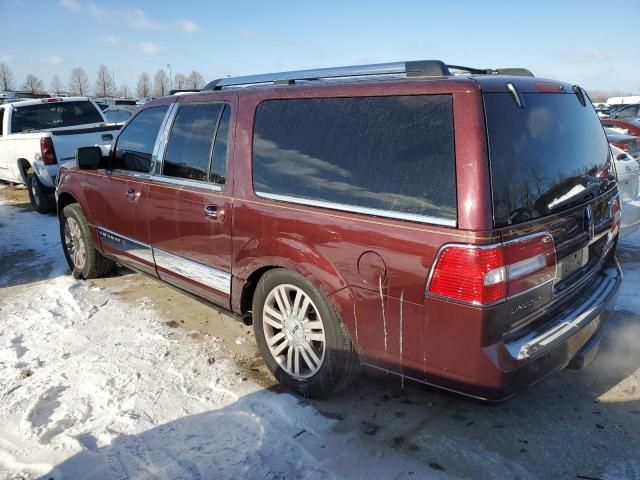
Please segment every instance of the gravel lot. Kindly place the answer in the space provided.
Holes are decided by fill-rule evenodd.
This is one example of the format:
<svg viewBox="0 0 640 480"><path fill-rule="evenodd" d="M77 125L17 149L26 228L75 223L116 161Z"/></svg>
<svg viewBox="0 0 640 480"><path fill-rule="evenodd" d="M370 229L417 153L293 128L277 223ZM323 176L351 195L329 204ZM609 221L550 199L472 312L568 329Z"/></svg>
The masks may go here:
<svg viewBox="0 0 640 480"><path fill-rule="evenodd" d="M276 386L260 360L250 329L235 318L124 267L110 277L81 283L68 276L57 234L57 218L30 212L26 191L3 187L0 192L0 479L35 478L212 478L520 478L640 479L640 234L623 241L619 247L625 278L615 313L605 328L600 354L590 366L583 371L563 370L506 403L490 406L414 384L401 385L394 377L365 375L348 390L327 401L310 401L289 395Z"/></svg>

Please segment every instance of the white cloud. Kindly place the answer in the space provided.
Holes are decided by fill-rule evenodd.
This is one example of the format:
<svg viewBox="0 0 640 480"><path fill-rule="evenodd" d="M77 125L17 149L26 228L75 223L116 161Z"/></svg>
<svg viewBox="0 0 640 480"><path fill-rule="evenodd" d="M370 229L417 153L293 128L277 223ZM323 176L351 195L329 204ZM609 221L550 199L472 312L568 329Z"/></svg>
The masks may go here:
<svg viewBox="0 0 640 480"><path fill-rule="evenodd" d="M62 57L55 55L53 55L45 58L46 62L51 64L54 65L58 65L62 63L63 63L64 59Z"/></svg>
<svg viewBox="0 0 640 480"><path fill-rule="evenodd" d="M62 6L67 9L74 12L80 12L82 9L82 5L76 0L61 0L60 2L61 6Z"/></svg>
<svg viewBox="0 0 640 480"><path fill-rule="evenodd" d="M108 45L114 45L118 43L119 43L119 39L117 37L111 36L105 36L98 38L99 42Z"/></svg>
<svg viewBox="0 0 640 480"><path fill-rule="evenodd" d="M564 60L571 63L592 63L603 62L611 60L612 56L608 53L598 49L569 49L561 52L561 55Z"/></svg>
<svg viewBox="0 0 640 480"><path fill-rule="evenodd" d="M152 19L146 15L142 9L138 8L130 8L124 17L127 24L131 27L135 29L150 30L161 30L166 28L165 24Z"/></svg>
<svg viewBox="0 0 640 480"><path fill-rule="evenodd" d="M184 32L189 33L193 33L199 30L199 29L198 25L194 22L190 20L179 20L178 23Z"/></svg>
<svg viewBox="0 0 640 480"><path fill-rule="evenodd" d="M0 62L7 62L7 63L11 61L13 57L9 54L5 52L0 52Z"/></svg>
<svg viewBox="0 0 640 480"><path fill-rule="evenodd" d="M160 46L151 42L142 42L139 44L141 52L146 54L153 55L157 54L158 53L164 49Z"/></svg>
<svg viewBox="0 0 640 480"><path fill-rule="evenodd" d="M111 12L93 3L87 3L86 6L87 12L92 16L98 19L107 21L111 19Z"/></svg>

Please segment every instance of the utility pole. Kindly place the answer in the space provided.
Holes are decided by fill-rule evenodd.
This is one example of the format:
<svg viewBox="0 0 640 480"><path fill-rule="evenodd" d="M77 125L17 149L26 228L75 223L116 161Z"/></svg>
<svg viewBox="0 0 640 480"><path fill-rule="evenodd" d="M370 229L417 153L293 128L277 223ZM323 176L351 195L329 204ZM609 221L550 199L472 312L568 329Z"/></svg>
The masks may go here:
<svg viewBox="0 0 640 480"><path fill-rule="evenodd" d="M171 68L171 64L167 64L167 68L169 69L170 87L170 91L173 90L172 81L173 81Z"/></svg>

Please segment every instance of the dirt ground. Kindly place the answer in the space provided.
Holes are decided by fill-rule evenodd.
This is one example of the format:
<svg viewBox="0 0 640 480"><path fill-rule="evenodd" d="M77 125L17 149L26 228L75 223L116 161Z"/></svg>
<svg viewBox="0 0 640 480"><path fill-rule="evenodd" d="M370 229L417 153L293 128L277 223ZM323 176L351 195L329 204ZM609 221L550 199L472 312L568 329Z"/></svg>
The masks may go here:
<svg viewBox="0 0 640 480"><path fill-rule="evenodd" d="M300 400L316 409L318 413L338 420L335 428L339 432L357 432L359 441L370 449L372 455L384 457L391 450L401 450L420 461L427 471L436 470L467 478L550 478L597 479L640 478L640 312L621 309L615 312L605 328L602 346L594 362L584 370L564 370L553 375L513 399L499 405L489 405L407 382L403 389L398 378L382 375L364 375L350 388L331 399L322 401ZM143 275L121 268L111 276L90 281L95 285L126 301L139 302L143 299L163 314L168 325L197 339L220 338L227 355L238 363L244 375L267 388L278 389L258 354L251 329L234 316L195 299ZM640 251L622 241L618 251L625 271L640 271ZM2 188L0 198L23 207L28 200L26 189Z"/></svg>

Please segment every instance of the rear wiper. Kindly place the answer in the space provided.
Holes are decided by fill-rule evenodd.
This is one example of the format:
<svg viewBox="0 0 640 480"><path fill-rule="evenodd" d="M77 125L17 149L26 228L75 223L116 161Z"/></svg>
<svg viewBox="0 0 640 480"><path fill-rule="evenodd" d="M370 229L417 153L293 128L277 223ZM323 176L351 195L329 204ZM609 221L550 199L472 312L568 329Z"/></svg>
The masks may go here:
<svg viewBox="0 0 640 480"><path fill-rule="evenodd" d="M555 210L562 207L570 204L575 203L581 200L585 200L590 197L596 193L600 190L600 183L593 183L586 187L578 193L555 203L553 202L549 204L548 209L550 211Z"/></svg>

